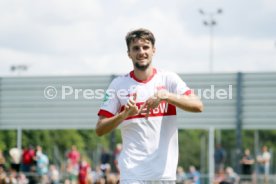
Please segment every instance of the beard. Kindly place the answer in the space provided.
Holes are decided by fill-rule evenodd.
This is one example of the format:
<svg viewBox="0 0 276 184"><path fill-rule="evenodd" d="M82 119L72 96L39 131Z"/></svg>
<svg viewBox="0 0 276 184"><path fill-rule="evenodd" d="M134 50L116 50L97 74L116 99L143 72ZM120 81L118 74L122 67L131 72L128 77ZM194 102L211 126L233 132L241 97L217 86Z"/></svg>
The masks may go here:
<svg viewBox="0 0 276 184"><path fill-rule="evenodd" d="M144 71L150 66L150 63L149 63L145 65L140 65L139 63L135 63L135 67L139 70Z"/></svg>

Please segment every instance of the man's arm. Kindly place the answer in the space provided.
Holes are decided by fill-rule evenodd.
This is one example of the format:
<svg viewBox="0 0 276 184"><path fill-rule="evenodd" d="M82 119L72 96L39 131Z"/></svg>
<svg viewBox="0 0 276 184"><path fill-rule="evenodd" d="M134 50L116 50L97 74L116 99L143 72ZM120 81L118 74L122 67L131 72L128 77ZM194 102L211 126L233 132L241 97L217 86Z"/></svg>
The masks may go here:
<svg viewBox="0 0 276 184"><path fill-rule="evenodd" d="M126 117L125 113L122 112L110 118L105 117L100 115L96 126L96 134L99 136L101 136L105 134L110 132L119 126L119 125Z"/></svg>
<svg viewBox="0 0 276 184"><path fill-rule="evenodd" d="M169 103L176 106L177 107L185 111L194 112L202 112L203 110L203 104L199 98L194 94L186 95L177 95L172 93L168 93L167 97L165 100Z"/></svg>
<svg viewBox="0 0 276 184"><path fill-rule="evenodd" d="M153 109L157 107L160 103L160 102L164 100L170 104L174 105L179 108L185 111L194 112L202 112L203 110L203 104L199 98L194 94L184 95L179 95L171 93L166 90L160 90L152 97L146 101L145 105L147 114L148 114L150 109Z"/></svg>

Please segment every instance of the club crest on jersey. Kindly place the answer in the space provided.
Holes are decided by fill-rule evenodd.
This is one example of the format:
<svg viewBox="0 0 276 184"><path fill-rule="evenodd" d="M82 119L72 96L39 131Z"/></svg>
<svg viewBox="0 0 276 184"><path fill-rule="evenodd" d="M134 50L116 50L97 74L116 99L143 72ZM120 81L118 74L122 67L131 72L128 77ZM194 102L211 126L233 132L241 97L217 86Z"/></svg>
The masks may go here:
<svg viewBox="0 0 276 184"><path fill-rule="evenodd" d="M110 96L109 95L108 93L105 93L103 100L103 102L107 102L108 101Z"/></svg>

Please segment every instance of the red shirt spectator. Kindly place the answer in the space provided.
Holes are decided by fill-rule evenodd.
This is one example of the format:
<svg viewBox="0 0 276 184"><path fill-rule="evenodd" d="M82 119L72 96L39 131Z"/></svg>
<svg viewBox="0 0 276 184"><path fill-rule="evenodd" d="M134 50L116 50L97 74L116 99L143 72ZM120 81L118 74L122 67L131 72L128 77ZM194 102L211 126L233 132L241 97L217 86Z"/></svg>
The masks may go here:
<svg viewBox="0 0 276 184"><path fill-rule="evenodd" d="M75 145L73 145L70 152L67 154L68 159L70 163L70 164L75 165L77 165L79 162L80 158L80 154L77 149Z"/></svg>
<svg viewBox="0 0 276 184"><path fill-rule="evenodd" d="M22 171L25 172L30 172L31 168L34 163L35 155L35 150L30 146L29 148L25 148L23 151L22 156Z"/></svg>
<svg viewBox="0 0 276 184"><path fill-rule="evenodd" d="M27 149L24 149L22 157L22 160L23 164L27 165L31 165L33 162L33 160L35 156L35 151L31 148Z"/></svg>
<svg viewBox="0 0 276 184"><path fill-rule="evenodd" d="M82 160L82 161L79 168L79 184L87 184L88 182L87 176L90 168L90 165L84 160Z"/></svg>

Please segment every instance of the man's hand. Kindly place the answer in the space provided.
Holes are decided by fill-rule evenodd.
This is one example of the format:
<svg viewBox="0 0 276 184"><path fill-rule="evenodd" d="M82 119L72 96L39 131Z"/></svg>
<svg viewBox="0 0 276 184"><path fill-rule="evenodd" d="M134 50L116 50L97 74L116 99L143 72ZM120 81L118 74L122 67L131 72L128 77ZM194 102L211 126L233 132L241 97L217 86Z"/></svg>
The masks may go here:
<svg viewBox="0 0 276 184"><path fill-rule="evenodd" d="M137 94L136 92L133 96L133 100L132 98L129 98L128 102L125 106L125 108L123 112L122 113L124 116L126 118L130 116L133 116L139 114L139 110L137 106L136 105Z"/></svg>
<svg viewBox="0 0 276 184"><path fill-rule="evenodd" d="M157 108L162 100L166 100L168 98L169 94L170 93L166 90L160 90L158 91L144 103L140 110L140 113L144 113L146 114L146 118L148 118L150 110L153 109Z"/></svg>
<svg viewBox="0 0 276 184"><path fill-rule="evenodd" d="M139 114L140 112L137 106L136 107L136 102L137 94L134 94L133 98L130 98L128 102L125 106L124 110L118 114L117 114L114 116L109 118L102 116L100 116L96 126L96 132L98 136L101 136L112 131L113 130L123 122L126 118Z"/></svg>

